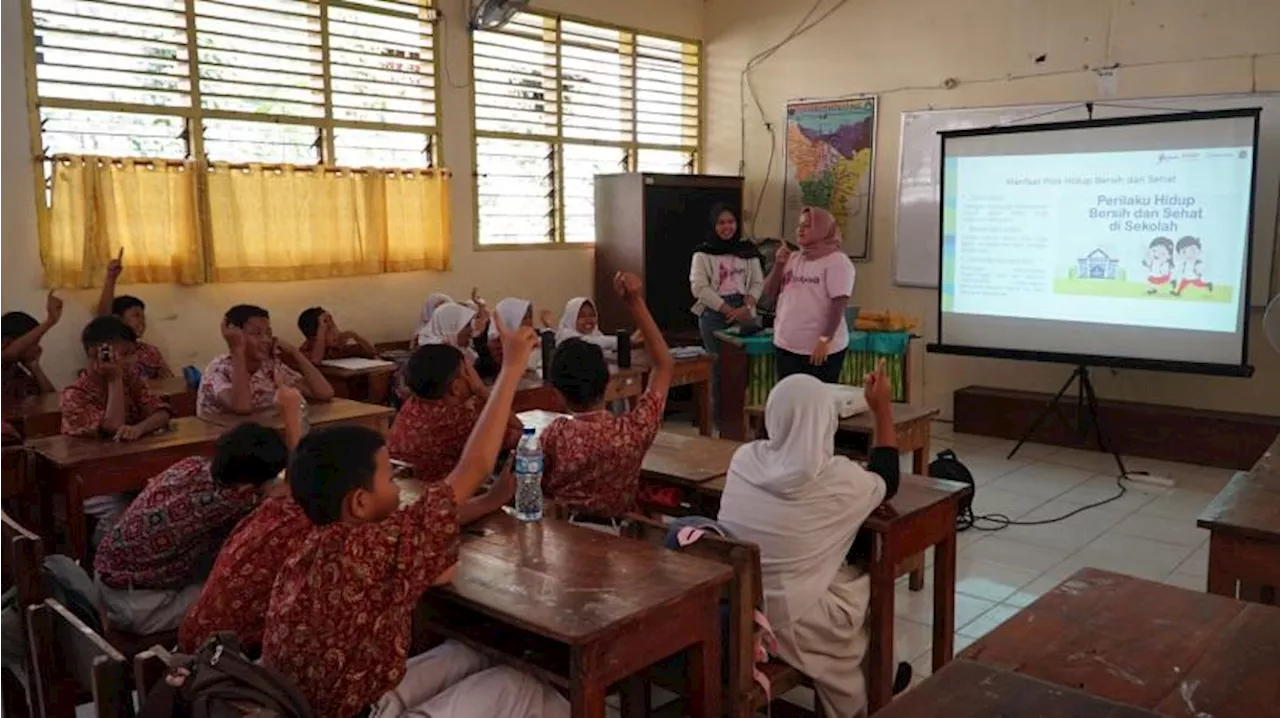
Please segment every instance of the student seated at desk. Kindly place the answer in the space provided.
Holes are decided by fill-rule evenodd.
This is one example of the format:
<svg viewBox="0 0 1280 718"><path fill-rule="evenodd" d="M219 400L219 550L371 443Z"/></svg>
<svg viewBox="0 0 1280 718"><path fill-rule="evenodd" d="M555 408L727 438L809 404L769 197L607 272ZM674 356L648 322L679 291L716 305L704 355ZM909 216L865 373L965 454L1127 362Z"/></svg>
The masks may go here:
<svg viewBox="0 0 1280 718"><path fill-rule="evenodd" d="M0 333L2 337L3 377L3 400L6 405L19 402L28 397L57 391L40 366L42 351L40 342L46 333L60 321L63 309L63 301L50 290L46 298L46 319L40 323L28 313L17 311L4 313L0 320Z"/></svg>
<svg viewBox="0 0 1280 718"><path fill-rule="evenodd" d="M296 386L305 399L325 402L333 398L334 390L328 381L298 349L273 337L267 310L251 305L236 305L226 312L221 330L230 352L214 359L203 373L197 399L197 415L203 418L224 413L246 415L269 408L273 402L278 382ZM282 358L288 358L297 371L284 362Z"/></svg>
<svg viewBox="0 0 1280 718"><path fill-rule="evenodd" d="M576 338L601 347L607 353L616 354L618 341L616 336L606 335L598 329L598 315L594 304L589 297L577 297L568 301L561 316L556 333L557 344ZM643 345L643 335L637 330L631 337L632 346Z"/></svg>
<svg viewBox="0 0 1280 718"><path fill-rule="evenodd" d="M320 307L312 307L303 311L298 317L297 326L306 339L298 350L314 364L318 364L326 359L334 359L358 357L371 359L377 357L377 352L373 344L355 332L339 330L330 313Z"/></svg>
<svg viewBox="0 0 1280 718"><path fill-rule="evenodd" d="M185 458L151 480L110 529L98 548L94 566L105 616L113 628L137 634L150 634L176 629L198 596L225 539L234 527L258 505L273 481L287 465L289 452L286 441L274 430L249 421L229 430L218 439L213 460L199 456ZM288 435L300 435L300 405L281 407Z"/></svg>
<svg viewBox="0 0 1280 718"><path fill-rule="evenodd" d="M605 409L605 394L609 380L609 369L601 347L573 338L556 347L550 370L551 382L574 415L572 419L559 418L544 429L541 438L544 460L543 489L548 499L562 505L585 520L610 520L633 508L639 483L642 462L660 427L674 367L672 356L642 297L642 285L635 275L620 273L615 277L615 287L627 304L649 347L653 363L645 393L631 411L615 417Z"/></svg>
<svg viewBox="0 0 1280 718"><path fill-rule="evenodd" d="M117 316L134 331L136 339L136 347L134 355L134 364L144 379L150 380L174 377L173 373L158 348L142 340L147 328L145 305L141 299L130 295L115 296L116 283L123 270L122 260L124 252L122 247L117 257L109 262L97 309L97 316Z"/></svg>
<svg viewBox="0 0 1280 718"><path fill-rule="evenodd" d="M428 296L421 309L419 323L410 341L410 349L416 349L420 344L420 338L429 323L436 309L443 305L455 303L450 295L437 292Z"/></svg>
<svg viewBox="0 0 1280 718"><path fill-rule="evenodd" d="M245 650L253 655L260 649L270 593L280 567L300 546L312 527L312 523L289 493L286 480L274 487L256 508L236 526L220 551L197 599L186 614L179 628L179 645L184 652L193 653L216 633L227 632L235 635ZM295 449L301 437L300 396L296 388L282 384L277 389L275 401L285 419L285 442L289 450Z"/></svg>
<svg viewBox="0 0 1280 718"><path fill-rule="evenodd" d="M395 420L386 442L392 458L413 465L415 478L429 483L444 479L460 461L469 437L476 425L490 393L471 364L456 347L445 345L425 345L416 350L405 367L405 381L410 393ZM514 415L508 421L502 448L513 449L520 439L523 427Z"/></svg>
<svg viewBox="0 0 1280 718"><path fill-rule="evenodd" d="M509 667L490 668L483 655L451 641L407 663L413 611L425 590L450 581L458 560L461 525L497 510L514 495L514 480L508 471L484 497L470 500L492 468L505 435L511 404L527 358L538 342L531 329L502 331L506 361L459 463L444 481L427 484L419 500L401 509L387 449L379 433L357 425L318 428L301 441L292 462L290 480L293 496L316 526L278 573L267 612L262 661L293 679L318 718L351 718L364 714L388 718L410 712L435 718L533 718L570 715L568 703L552 688Z"/></svg>
<svg viewBox="0 0 1280 718"><path fill-rule="evenodd" d="M817 696L827 716L845 718L861 715L868 701L861 666L868 643L864 626L870 594L870 577L845 561L860 527L880 503L896 493L900 476L892 417L890 383L880 370L865 377L865 396L877 422L868 469L833 452L838 420L836 407L820 380L807 375L793 375L776 384L768 397L765 418L769 439L750 443L737 450L730 464L717 522L737 539L759 544L766 613L776 634L780 657L815 681Z"/></svg>
<svg viewBox="0 0 1280 718"><path fill-rule="evenodd" d="M119 317L105 316L92 319L82 332L81 341L90 365L74 382L63 390L61 398L61 430L64 435L132 441L166 427L170 421L172 411L167 400L153 393L140 373L132 364L136 335Z"/></svg>
<svg viewBox="0 0 1280 718"><path fill-rule="evenodd" d="M495 308L495 314L501 318L505 326L534 327L534 310L531 302L523 299L508 297L499 301ZM500 365L502 361L502 348L496 327L496 323L490 323L488 331L488 349L494 361ZM541 371L541 352L536 352L530 357L527 371Z"/></svg>

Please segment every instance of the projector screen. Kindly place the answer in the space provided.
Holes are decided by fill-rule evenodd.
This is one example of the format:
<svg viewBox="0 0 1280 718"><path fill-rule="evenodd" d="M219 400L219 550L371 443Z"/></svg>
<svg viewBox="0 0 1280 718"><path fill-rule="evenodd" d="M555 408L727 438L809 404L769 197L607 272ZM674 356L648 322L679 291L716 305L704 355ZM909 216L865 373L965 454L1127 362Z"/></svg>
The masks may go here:
<svg viewBox="0 0 1280 718"><path fill-rule="evenodd" d="M1247 376L1246 346L1250 234L1259 110L1248 109L942 132L941 274L939 285L939 339L930 351L1071 363Z"/></svg>

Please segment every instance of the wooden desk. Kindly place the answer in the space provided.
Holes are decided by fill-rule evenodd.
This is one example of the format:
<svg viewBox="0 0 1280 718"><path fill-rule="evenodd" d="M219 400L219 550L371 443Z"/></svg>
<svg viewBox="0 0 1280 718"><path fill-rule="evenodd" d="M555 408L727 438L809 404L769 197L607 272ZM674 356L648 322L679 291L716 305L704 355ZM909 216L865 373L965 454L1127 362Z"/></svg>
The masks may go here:
<svg viewBox="0 0 1280 718"><path fill-rule="evenodd" d="M122 442L57 435L32 440L26 445L33 456L33 477L44 487L39 493L43 527L52 529L52 498L55 491L64 496L69 543L73 558L82 558L88 546L83 507L84 498L140 490L150 478L160 473L182 458L194 455L212 456L217 438L224 431L223 427L192 417L184 417L172 421L167 429L130 442ZM52 531L46 530L46 539L52 537Z"/></svg>
<svg viewBox="0 0 1280 718"><path fill-rule="evenodd" d="M955 661L899 697L877 714L877 718L995 718L1031 716L1038 718L1156 718L1157 714L1116 703L987 665L961 659Z"/></svg>
<svg viewBox="0 0 1280 718"><path fill-rule="evenodd" d="M1239 588L1239 598L1276 605L1280 581L1280 435L1276 440L1248 473L1235 476L1198 517L1197 526L1210 530L1208 592L1234 598Z"/></svg>
<svg viewBox="0 0 1280 718"><path fill-rule="evenodd" d="M690 386L693 392L697 424L701 435L712 436L713 428L711 389L711 379L714 368L714 362L710 354L694 358L676 360L671 386Z"/></svg>
<svg viewBox="0 0 1280 718"><path fill-rule="evenodd" d="M391 407L338 398L328 402L308 402L308 417L311 427L317 427L331 424L346 423L364 425L384 433L388 430L390 418L395 413ZM279 430L283 428L283 422L277 409L273 408L248 415L220 414L205 417L204 420L223 429L251 421Z"/></svg>
<svg viewBox="0 0 1280 718"><path fill-rule="evenodd" d="M605 718L608 687L679 651L689 651L690 701L694 716L719 718L721 695L719 596L732 575L730 567L550 519L526 525L501 512L472 525L463 540L456 578L450 583L425 594L417 615L430 631L465 643L568 690L575 718Z"/></svg>
<svg viewBox="0 0 1280 718"><path fill-rule="evenodd" d="M329 365L322 362L315 367L328 379L335 392L336 397L374 404L385 404L389 398L392 379L399 368L393 361L381 366L357 369L352 369Z"/></svg>
<svg viewBox="0 0 1280 718"><path fill-rule="evenodd" d="M642 478L671 484L684 488L726 475L733 455L742 444L738 442L699 436L691 436L660 430L642 463Z"/></svg>
<svg viewBox="0 0 1280 718"><path fill-rule="evenodd" d="M940 414L940 409L901 403L892 403L892 408L897 444L900 453L910 452L912 456L912 473L926 476L928 468L932 419ZM874 419L872 413L868 411L842 420L838 424L838 430L869 436L874 433ZM764 436L764 406L749 406L746 411L752 436Z"/></svg>
<svg viewBox="0 0 1280 718"><path fill-rule="evenodd" d="M56 435L61 432L61 391L29 397L13 406L5 405L3 412L3 417L21 431L24 438L29 439ZM155 393L168 399L172 406L174 417L194 416L195 411L196 393L188 389L184 380L180 376L166 379L148 380L147 385Z"/></svg>
<svg viewBox="0 0 1280 718"><path fill-rule="evenodd" d="M923 581L923 565L918 559L929 547L934 547L933 669L938 670L950 660L953 652L956 567L956 519L961 499L973 492L966 484L920 476L904 475L898 493L874 512L861 527L873 535L873 544L869 566L871 584L871 600L868 622L870 645L866 664L869 702L872 712L889 703L892 695L892 682L895 668L893 650L895 577L920 570L921 588ZM727 477L718 477L691 486L695 501L695 510L706 516L716 516Z"/></svg>
<svg viewBox="0 0 1280 718"><path fill-rule="evenodd" d="M1197 592L1086 567L966 649L961 656L1167 716L1230 718L1253 718L1276 715L1280 701L1280 609Z"/></svg>

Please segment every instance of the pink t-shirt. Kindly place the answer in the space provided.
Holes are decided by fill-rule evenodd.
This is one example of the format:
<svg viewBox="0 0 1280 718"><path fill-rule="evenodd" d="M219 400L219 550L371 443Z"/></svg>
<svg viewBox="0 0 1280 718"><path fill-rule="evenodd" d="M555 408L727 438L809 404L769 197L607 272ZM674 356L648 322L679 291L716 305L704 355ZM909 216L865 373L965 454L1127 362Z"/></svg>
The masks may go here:
<svg viewBox="0 0 1280 718"><path fill-rule="evenodd" d="M836 251L818 260L807 260L797 251L791 256L786 267L774 327L774 344L781 349L798 354L810 354L825 328L832 299L851 295L855 278L855 269L848 256ZM846 324L842 318L831 339L830 351L834 353L847 348L849 336Z"/></svg>
<svg viewBox="0 0 1280 718"><path fill-rule="evenodd" d="M720 256L713 256L712 260L715 267L716 275L715 292L722 297L733 295L743 295L747 294L748 274L748 261L758 261L754 259L747 259L731 255L724 255Z"/></svg>

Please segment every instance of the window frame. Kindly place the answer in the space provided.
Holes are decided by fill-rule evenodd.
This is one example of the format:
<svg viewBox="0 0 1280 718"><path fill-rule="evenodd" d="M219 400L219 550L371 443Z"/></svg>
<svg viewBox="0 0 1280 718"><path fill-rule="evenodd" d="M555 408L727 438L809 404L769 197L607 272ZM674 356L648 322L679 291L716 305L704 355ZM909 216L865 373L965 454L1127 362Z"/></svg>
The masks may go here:
<svg viewBox="0 0 1280 718"><path fill-rule="evenodd" d="M633 105L631 123L631 140L623 142L601 140L566 138L564 134L563 61L563 40L561 26L563 22L577 23L628 34L651 37L695 46L698 60L697 76L698 98L697 107L696 140L690 151L693 155L693 174L701 173L703 164L703 146L705 139L705 48L702 40L618 25L583 16L524 8L520 14L538 17L555 22L557 82L556 136L477 130L474 33L469 38L470 81L468 87L471 127L471 158L472 250L479 252L541 249L570 250L594 249L596 242L568 242L565 237L564 188L564 145L616 148L626 152L627 172L638 172L639 149L684 151L685 147L638 142L638 114ZM551 241L532 243L481 243L480 223L481 217L477 147L481 138L517 141L545 142L550 144L555 155L553 182L554 202L554 236ZM631 73L632 104L636 102L635 94L639 72Z"/></svg>
<svg viewBox="0 0 1280 718"><path fill-rule="evenodd" d="M441 21L440 0L422 0L431 30L431 59L434 124L418 126L399 124L335 119L331 73L328 12L331 0L317 0L324 89L324 116L319 118L210 109L201 106L200 83L195 0L183 0L186 26L186 45L189 50L187 78L191 84L189 105L171 107L120 102L66 98L40 98L39 91L35 17L32 0L20 0L30 147L36 208L36 226L41 238L48 232L50 211L44 165L50 158L45 156L41 108L147 115L163 114L181 118L186 126L187 161L216 163L206 158L204 144L205 120L223 120L311 126L317 128L319 161L313 164L294 164L300 167L336 167L335 130L344 129L401 132L418 131L429 141L428 165L424 167L373 167L377 169L449 172L442 164L444 155L441 85L441 33L447 29ZM268 163L226 162L233 167L254 164L269 166L289 163ZM368 168L352 167L356 172ZM372 7L361 11L377 12Z"/></svg>

